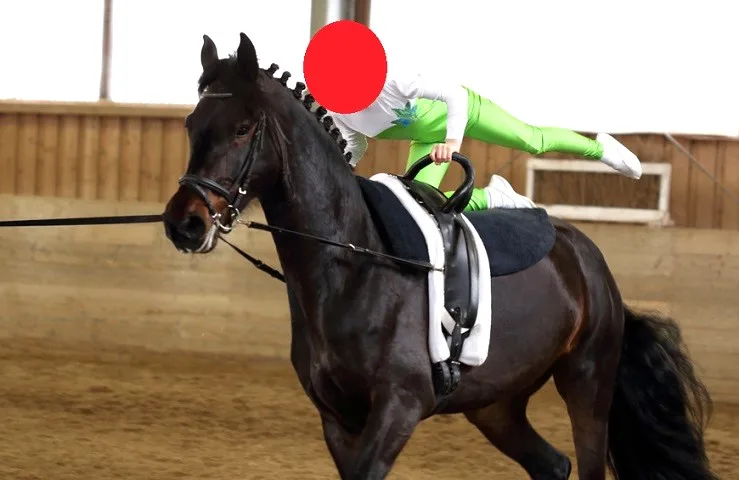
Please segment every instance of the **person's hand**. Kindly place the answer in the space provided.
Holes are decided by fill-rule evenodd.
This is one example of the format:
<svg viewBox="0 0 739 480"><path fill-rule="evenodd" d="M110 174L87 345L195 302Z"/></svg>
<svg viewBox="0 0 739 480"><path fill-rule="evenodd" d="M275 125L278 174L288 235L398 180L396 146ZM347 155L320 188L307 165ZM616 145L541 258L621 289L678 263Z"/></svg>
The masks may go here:
<svg viewBox="0 0 739 480"><path fill-rule="evenodd" d="M443 163L452 161L452 154L460 152L461 141L453 140L448 140L443 144L435 144L430 154L430 157L436 165Z"/></svg>

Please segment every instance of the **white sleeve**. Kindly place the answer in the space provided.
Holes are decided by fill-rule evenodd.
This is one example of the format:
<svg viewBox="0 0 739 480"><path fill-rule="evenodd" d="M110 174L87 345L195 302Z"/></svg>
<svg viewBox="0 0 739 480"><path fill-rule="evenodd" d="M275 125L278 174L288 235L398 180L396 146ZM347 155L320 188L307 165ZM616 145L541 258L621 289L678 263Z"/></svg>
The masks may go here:
<svg viewBox="0 0 739 480"><path fill-rule="evenodd" d="M348 142L344 152L351 152L352 156L349 162L354 168L364 155L368 147L367 139L365 135L350 128L342 121L339 115L331 115L334 123L341 133L343 139Z"/></svg>
<svg viewBox="0 0 739 480"><path fill-rule="evenodd" d="M393 81L401 94L408 98L423 98L431 100L440 100L446 103L448 108L447 119L447 129L446 140L463 140L468 118L468 94L466 89L460 84L443 79L433 79L429 76L423 75L411 76L409 81Z"/></svg>

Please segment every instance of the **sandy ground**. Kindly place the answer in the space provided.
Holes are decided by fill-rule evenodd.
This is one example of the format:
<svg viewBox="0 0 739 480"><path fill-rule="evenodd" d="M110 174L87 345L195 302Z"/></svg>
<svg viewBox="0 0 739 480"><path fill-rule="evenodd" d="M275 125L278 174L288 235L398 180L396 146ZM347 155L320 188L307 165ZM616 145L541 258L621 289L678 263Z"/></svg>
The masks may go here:
<svg viewBox="0 0 739 480"><path fill-rule="evenodd" d="M142 348L69 343L48 340L15 338L0 341L0 404L5 432L0 437L0 479L98 479L315 479L338 478L322 439L318 416L298 385L289 362L271 358L185 352L153 352ZM405 479L451 478L462 479L490 478L501 479L526 478L522 469L491 447L462 416L432 418L420 426L397 463L390 478ZM710 456L721 478L734 478L739 468L739 406L718 404L708 433ZM561 400L547 387L531 403L530 418L542 435L574 459L568 422Z"/></svg>
<svg viewBox="0 0 739 480"><path fill-rule="evenodd" d="M0 480L217 479L315 479L338 478L324 443L316 411L301 390L287 358L290 336L284 287L254 270L231 251L220 249L205 258L186 257L176 252L162 235L160 226L146 226L21 229L0 231L0 412L3 420L0 438ZM714 396L735 402L717 404L707 436L710 458L722 479L739 478L739 392L736 301L736 286L739 281L739 235L725 232L637 228L624 226L587 226L587 231L603 250L628 303L657 309L678 319L700 373ZM495 450L462 416L432 418L418 428L390 476L399 479L526 479L523 469ZM151 213L155 206L48 201L13 199L0 201L0 218L16 218ZM551 387L547 387L530 403L529 416L539 432L574 461L569 422L562 403ZM240 230L236 242L266 262L276 264L273 245L265 233Z"/></svg>

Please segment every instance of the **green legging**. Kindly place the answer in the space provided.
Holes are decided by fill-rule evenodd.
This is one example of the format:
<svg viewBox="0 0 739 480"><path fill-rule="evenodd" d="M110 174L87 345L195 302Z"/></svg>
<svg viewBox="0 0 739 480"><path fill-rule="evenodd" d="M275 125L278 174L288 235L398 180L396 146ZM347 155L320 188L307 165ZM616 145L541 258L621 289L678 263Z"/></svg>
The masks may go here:
<svg viewBox="0 0 739 480"><path fill-rule="evenodd" d="M529 125L517 119L491 101L468 89L468 120L465 132L466 137L519 150L535 155L550 152L573 154L586 158L600 160L603 153L602 144L570 130L554 127L537 127ZM411 140L406 170L410 168L417 160L430 153L434 145L445 141L446 133L447 107L446 102L417 99L416 104L416 119L409 126L395 125L377 135L377 139ZM433 164L425 167L415 178L439 189L450 164L444 163L439 165ZM483 210L488 208L488 196L482 188L476 188L465 210ZM445 192L449 196L454 192Z"/></svg>

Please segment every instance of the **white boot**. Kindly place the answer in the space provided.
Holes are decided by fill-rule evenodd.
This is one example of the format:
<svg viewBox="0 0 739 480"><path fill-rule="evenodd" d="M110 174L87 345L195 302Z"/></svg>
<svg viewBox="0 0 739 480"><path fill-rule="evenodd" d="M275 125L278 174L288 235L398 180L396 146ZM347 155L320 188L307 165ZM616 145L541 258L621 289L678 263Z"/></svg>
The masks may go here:
<svg viewBox="0 0 739 480"><path fill-rule="evenodd" d="M596 136L596 140L603 146L603 154L601 161L628 177L635 179L639 179L642 174L642 168L639 159L629 150L623 145L611 136L604 133L600 133Z"/></svg>
<svg viewBox="0 0 739 480"><path fill-rule="evenodd" d="M536 204L528 198L515 192L510 184L504 178L497 175L492 175L489 185L484 188L488 196L488 209L497 208L536 208Z"/></svg>

